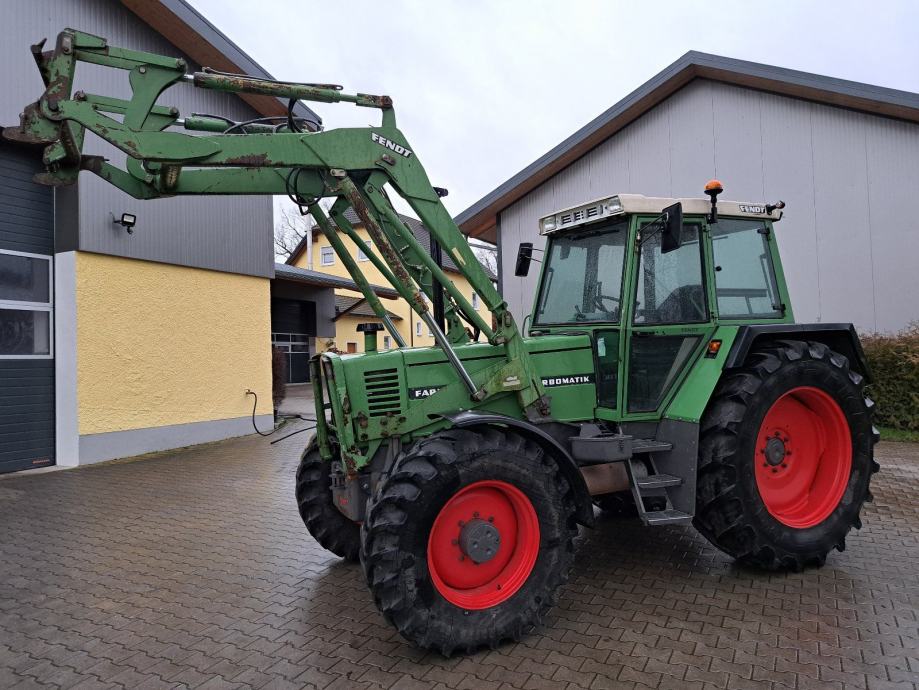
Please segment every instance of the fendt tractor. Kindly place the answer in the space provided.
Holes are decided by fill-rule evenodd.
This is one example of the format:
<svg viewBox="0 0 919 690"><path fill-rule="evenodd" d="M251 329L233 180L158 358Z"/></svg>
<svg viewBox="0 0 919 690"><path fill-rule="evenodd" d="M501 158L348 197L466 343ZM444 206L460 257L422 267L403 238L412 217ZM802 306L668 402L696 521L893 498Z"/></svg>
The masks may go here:
<svg viewBox="0 0 919 690"><path fill-rule="evenodd" d="M448 655L519 638L536 627L556 601L572 565L578 525L593 526L596 509L629 514L651 527L692 523L713 545L745 565L774 570L820 566L855 526L874 471L872 404L863 393L869 374L856 332L850 324L795 324L774 231L784 204L720 202L721 184L712 180L701 199L663 199L621 193L552 213L538 222L545 247L526 338L445 207L397 122L390 97L344 93L339 86L278 81L205 69L189 74L186 61L109 46L105 39L67 28L50 50L32 47L46 90L2 136L45 148L41 184L68 185L86 169L140 200L199 194L286 194L316 222L379 318L361 326L367 344L364 354L319 353L311 362L317 427L296 473L296 499L306 528L322 546L341 557L359 561L379 610L410 642ZM197 88L276 97L289 103L286 116L238 122L156 104L164 89L188 82ZM407 348L343 241L347 236L367 256L434 334L436 347ZM327 130L294 114L297 101L346 102L381 111L380 126ZM433 245L451 258L488 310L476 310L402 221L389 200L398 193L430 231ZM132 96L124 99L73 90L78 61L128 71ZM82 153L86 131L113 146L115 161ZM526 274L537 250L524 243L517 254L517 275ZM399 349L377 351L377 330L387 329ZM353 209L373 241L366 244L346 218Z"/></svg>

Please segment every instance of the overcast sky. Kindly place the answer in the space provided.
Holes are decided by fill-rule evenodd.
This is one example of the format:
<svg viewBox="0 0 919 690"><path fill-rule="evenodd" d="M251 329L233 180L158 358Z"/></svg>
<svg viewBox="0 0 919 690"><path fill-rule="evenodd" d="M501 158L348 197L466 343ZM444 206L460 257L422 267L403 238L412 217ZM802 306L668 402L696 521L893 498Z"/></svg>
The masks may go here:
<svg viewBox="0 0 919 690"><path fill-rule="evenodd" d="M772 0L765 2L688 2L644 0L640 2L486 1L442 2L415 0L366 1L268 0L262 3L192 0L192 5L278 79L342 84L346 91L392 95L399 125L426 168L434 185L448 187L447 208L456 215L691 49L919 93L919 0L832 1ZM329 128L378 124L378 111L343 105L310 104Z"/></svg>

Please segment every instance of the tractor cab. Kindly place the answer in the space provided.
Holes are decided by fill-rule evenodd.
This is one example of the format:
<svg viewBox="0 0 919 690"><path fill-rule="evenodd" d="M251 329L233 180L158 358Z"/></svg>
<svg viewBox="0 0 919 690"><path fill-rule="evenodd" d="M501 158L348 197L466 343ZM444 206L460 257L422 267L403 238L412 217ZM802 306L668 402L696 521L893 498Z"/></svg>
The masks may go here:
<svg viewBox="0 0 919 690"><path fill-rule="evenodd" d="M721 347L715 335L721 324L793 322L777 247L773 239L773 223L781 218L781 204L717 202L720 184L712 181L709 199L670 199L621 194L555 212L540 219L539 228L546 241L529 333L536 336L576 331L591 334L597 368L598 416L618 421L662 414L689 365L702 357L702 349ZM535 250L525 244L518 255L517 275L526 275Z"/></svg>

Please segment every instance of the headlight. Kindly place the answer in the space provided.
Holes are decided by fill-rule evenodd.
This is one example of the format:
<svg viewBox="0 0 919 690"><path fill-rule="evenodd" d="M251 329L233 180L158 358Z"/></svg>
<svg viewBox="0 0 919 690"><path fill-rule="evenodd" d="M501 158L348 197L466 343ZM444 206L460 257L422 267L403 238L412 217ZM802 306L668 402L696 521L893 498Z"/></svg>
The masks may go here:
<svg viewBox="0 0 919 690"><path fill-rule="evenodd" d="M551 216L546 218L545 218L540 221L541 227L541 233L544 234L554 231L557 228L555 216Z"/></svg>
<svg viewBox="0 0 919 690"><path fill-rule="evenodd" d="M623 208L620 200L618 196L614 196L606 202L605 201L604 209L607 214L613 214L617 213L622 212Z"/></svg>

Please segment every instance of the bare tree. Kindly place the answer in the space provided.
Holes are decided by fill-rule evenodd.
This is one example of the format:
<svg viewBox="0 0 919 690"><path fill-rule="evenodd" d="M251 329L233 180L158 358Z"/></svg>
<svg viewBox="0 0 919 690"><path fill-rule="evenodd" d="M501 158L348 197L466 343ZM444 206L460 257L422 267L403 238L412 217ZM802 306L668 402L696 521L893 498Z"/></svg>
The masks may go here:
<svg viewBox="0 0 919 690"><path fill-rule="evenodd" d="M498 273L497 246L474 238L469 238L468 242L472 250L482 265L492 272L495 276Z"/></svg>
<svg viewBox="0 0 919 690"><path fill-rule="evenodd" d="M293 204L286 203L278 211L275 217L274 242L275 255L281 261L287 260L309 231L312 224L310 216L303 216Z"/></svg>

